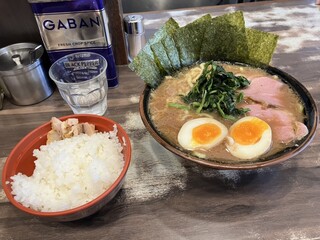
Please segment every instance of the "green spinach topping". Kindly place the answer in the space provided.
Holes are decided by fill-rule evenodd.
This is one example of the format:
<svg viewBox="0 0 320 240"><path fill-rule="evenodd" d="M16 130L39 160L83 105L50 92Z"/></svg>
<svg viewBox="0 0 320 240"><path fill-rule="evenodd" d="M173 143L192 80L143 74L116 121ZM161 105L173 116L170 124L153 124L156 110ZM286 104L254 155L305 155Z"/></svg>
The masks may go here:
<svg viewBox="0 0 320 240"><path fill-rule="evenodd" d="M226 72L222 66L216 64L212 61L205 63L204 69L201 75L189 93L182 97L183 101L199 113L203 111L218 112L223 118L233 120L237 117L246 113L250 109L242 108L238 108L235 106L243 100L243 93L238 91L248 86L251 83L243 76L236 76L231 72ZM178 107L170 103L170 107Z"/></svg>

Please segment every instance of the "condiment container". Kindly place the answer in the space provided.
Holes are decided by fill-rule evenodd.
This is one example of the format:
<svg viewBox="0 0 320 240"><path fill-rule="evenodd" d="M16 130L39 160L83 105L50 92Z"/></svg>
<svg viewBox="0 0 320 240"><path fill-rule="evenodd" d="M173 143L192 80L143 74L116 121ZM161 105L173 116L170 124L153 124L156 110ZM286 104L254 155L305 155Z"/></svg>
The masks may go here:
<svg viewBox="0 0 320 240"><path fill-rule="evenodd" d="M114 56L111 42L111 38L109 30L109 24L117 24L110 22L104 5L108 6L104 0L92 0L88 1L84 0L28 0L34 13L35 18L43 41L43 44L48 54L50 60L52 64L56 61L64 56L77 52L93 52L101 55L107 60L108 66L106 72L109 88L114 88L119 85L117 69Z"/></svg>
<svg viewBox="0 0 320 240"><path fill-rule="evenodd" d="M0 49L0 86L3 90L6 98L15 105L31 105L42 101L50 96L53 92L53 82L51 81L45 68L43 58L44 48L40 45L32 43L17 43Z"/></svg>
<svg viewBox="0 0 320 240"><path fill-rule="evenodd" d="M124 21L124 25L126 38L126 42L128 51L128 61L132 61L134 57L136 57L140 50L144 47L146 42L145 38L145 34L143 20L143 16L134 14L130 15L125 16Z"/></svg>

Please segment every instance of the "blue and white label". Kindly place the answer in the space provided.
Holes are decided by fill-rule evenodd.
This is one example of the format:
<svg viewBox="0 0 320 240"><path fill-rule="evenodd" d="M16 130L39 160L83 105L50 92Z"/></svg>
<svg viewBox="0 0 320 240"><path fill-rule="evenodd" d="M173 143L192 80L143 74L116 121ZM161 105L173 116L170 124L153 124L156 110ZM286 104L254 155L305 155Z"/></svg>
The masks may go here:
<svg viewBox="0 0 320 240"><path fill-rule="evenodd" d="M35 15L46 49L50 51L51 50L74 49L78 48L105 47L111 44L109 33L105 31L105 20L103 16L104 11L97 10L99 11L69 13L49 14L39 14Z"/></svg>
<svg viewBox="0 0 320 240"><path fill-rule="evenodd" d="M108 83L109 87L116 87L118 83L117 71L112 49L110 35L108 27L108 18L104 6L103 0L53 0L28 0L34 13L43 42L52 63L66 55L77 52L94 52L102 55L108 61L107 74Z"/></svg>

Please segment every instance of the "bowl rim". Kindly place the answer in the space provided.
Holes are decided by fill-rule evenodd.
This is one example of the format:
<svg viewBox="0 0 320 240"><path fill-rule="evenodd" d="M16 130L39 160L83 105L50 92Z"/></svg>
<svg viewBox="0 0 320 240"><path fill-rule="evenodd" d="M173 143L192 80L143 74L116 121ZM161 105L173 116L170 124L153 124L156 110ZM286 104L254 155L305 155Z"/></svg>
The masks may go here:
<svg viewBox="0 0 320 240"><path fill-rule="evenodd" d="M15 146L11 151L7 158L2 171L2 181L3 189L8 199L14 206L23 211L30 214L40 217L50 218L51 217L66 217L75 214L80 211L91 207L99 203L117 188L117 187L124 179L129 167L131 162L132 150L131 142L129 137L126 132L120 124L109 118L102 116L91 114L71 114L73 115L62 116L57 119L64 120L71 118L94 118L109 122L113 125L117 125L118 133L121 131L126 145L128 154L127 157L124 154L124 165L122 170L120 174L110 187L97 197L90 201L80 206L66 210L53 212L43 212L32 209L24 206L20 203L14 199L14 197L11 193L11 188L7 183L7 178L10 178L12 176L7 176L7 169L10 161L13 161L12 156L17 149L29 138L42 128L44 128L50 125L50 121L42 124L34 129L22 138Z"/></svg>
<svg viewBox="0 0 320 240"><path fill-rule="evenodd" d="M177 155L185 159L211 168L229 170L248 170L261 168L277 164L295 156L306 148L310 144L314 137L316 132L319 119L318 109L312 96L303 84L302 84L294 77L278 68L268 65L258 67L270 74L273 74L279 76L280 80L291 87L301 99L303 101L305 109L311 110L311 112L307 111L308 121L313 124L309 127L308 126L309 131L308 135L304 137L298 147L293 148L293 147L286 149L293 149L289 151L285 149L281 155L270 160L261 161L257 160L253 161L244 161L234 162L230 160L225 162L202 159L190 154L186 151L180 149L162 137L154 125L149 115L148 106L149 98L153 88L146 84L144 89L140 96L139 107L140 116L146 128L155 140L168 150ZM227 63L243 66L255 67L248 64L233 62L234 63L226 62Z"/></svg>

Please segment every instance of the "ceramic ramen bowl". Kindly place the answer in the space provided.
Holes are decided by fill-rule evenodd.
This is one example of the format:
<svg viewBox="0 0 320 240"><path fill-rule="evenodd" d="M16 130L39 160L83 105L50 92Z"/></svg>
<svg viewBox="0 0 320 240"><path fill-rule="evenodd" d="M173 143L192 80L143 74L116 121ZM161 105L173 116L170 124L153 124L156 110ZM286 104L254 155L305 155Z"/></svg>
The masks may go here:
<svg viewBox="0 0 320 240"><path fill-rule="evenodd" d="M185 159L199 164L218 169L235 169L239 170L244 169L254 169L273 165L284 161L296 155L305 149L312 140L316 132L318 121L318 111L314 100L308 91L298 80L281 70L271 66L264 66L262 69L269 74L278 76L281 81L289 86L299 97L304 107L305 118L304 123L308 129L308 133L305 137L298 141L292 146L286 148L269 156L263 157L253 160L240 160L242 161L200 158L196 156L167 140L165 136L158 131L150 116L150 108L149 103L151 92L154 90L147 85L140 97L140 114L143 122L146 128L157 142L170 151L179 156Z"/></svg>

